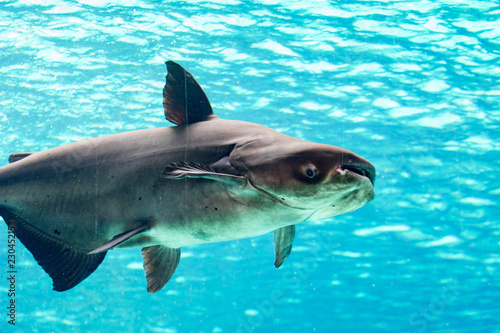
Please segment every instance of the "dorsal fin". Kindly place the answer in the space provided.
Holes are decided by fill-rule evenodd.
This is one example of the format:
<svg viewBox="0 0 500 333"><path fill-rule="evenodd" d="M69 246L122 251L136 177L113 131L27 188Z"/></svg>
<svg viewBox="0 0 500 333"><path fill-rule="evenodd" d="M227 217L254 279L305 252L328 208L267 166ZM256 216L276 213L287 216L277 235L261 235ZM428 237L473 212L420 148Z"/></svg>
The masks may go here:
<svg viewBox="0 0 500 333"><path fill-rule="evenodd" d="M186 125L207 120L213 113L209 100L203 90L191 74L178 64L169 60L166 64L168 72L166 79L166 84L163 91L163 102L166 119L177 125Z"/></svg>
<svg viewBox="0 0 500 333"><path fill-rule="evenodd" d="M31 152L23 152L19 153L15 153L10 155L9 158L9 163L13 163L23 159L28 156L32 154Z"/></svg>

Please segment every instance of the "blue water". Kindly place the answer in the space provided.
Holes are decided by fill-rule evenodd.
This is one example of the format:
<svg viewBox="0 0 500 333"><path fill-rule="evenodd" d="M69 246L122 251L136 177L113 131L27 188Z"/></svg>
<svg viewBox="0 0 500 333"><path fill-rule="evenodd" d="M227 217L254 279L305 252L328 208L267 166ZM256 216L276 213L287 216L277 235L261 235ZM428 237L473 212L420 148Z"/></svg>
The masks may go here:
<svg viewBox="0 0 500 333"><path fill-rule="evenodd" d="M84 282L64 294L52 291L51 281L24 247L17 242L16 326L7 324L7 228L0 228L1 306L1 332L303 332L500 332L500 217L499 144L500 107L500 5L494 1L321 1L261 0L193 1L20 0L0 2L0 159L3 166L11 152L37 151L88 138L130 130L170 126L163 118L162 90L166 73L165 60L175 60L192 73L204 88L218 117L259 123L299 138L341 146L365 157L377 167L376 200L357 211L328 220L298 225L292 255L279 270L274 268L272 234L240 241L185 247L180 264L168 286L156 294L148 295L139 249L110 251L102 265Z"/></svg>

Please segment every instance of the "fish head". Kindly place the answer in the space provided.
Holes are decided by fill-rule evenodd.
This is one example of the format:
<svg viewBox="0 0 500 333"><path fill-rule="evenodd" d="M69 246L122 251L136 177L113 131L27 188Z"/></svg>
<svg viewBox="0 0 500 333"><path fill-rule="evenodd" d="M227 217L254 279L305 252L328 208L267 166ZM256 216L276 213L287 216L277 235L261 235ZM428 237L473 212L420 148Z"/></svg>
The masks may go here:
<svg viewBox="0 0 500 333"><path fill-rule="evenodd" d="M374 198L375 167L365 159L345 149L329 145L313 143L291 138L290 140L274 141L259 145L257 141L252 142L240 147L236 147L232 154L231 164L239 170L250 182L254 187L278 201L284 205L294 208L314 211L308 220L319 220L346 213L362 207Z"/></svg>

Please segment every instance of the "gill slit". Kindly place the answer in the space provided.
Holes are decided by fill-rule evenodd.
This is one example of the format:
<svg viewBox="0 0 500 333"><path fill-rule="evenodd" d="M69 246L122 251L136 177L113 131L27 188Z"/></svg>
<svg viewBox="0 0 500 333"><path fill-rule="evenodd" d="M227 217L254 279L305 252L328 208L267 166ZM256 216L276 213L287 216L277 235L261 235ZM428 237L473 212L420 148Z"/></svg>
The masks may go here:
<svg viewBox="0 0 500 333"><path fill-rule="evenodd" d="M246 178L249 185L262 195L270 200L282 205L293 209L302 210L310 210L310 209L299 207L295 207L290 205L286 203L277 196L265 190L254 185L250 179Z"/></svg>

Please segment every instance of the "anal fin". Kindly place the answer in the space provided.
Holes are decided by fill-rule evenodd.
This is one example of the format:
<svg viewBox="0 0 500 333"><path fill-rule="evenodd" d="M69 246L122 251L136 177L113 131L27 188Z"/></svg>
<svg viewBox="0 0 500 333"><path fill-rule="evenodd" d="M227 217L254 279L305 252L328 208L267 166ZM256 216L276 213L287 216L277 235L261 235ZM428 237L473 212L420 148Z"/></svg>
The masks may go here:
<svg viewBox="0 0 500 333"><path fill-rule="evenodd" d="M160 245L155 245L157 246L144 247L141 252L147 281L147 290L149 294L154 293L162 289L174 273L180 260L180 255L181 251L180 248L175 249Z"/></svg>
<svg viewBox="0 0 500 333"><path fill-rule="evenodd" d="M64 291L73 288L95 271L104 259L106 252L91 255L87 255L86 251L78 249L69 244L48 236L19 217L13 214L1 212L10 229L14 222L15 235L26 247L32 254L38 263L53 280L53 290L58 291Z"/></svg>
<svg viewBox="0 0 500 333"><path fill-rule="evenodd" d="M275 267L279 268L290 254L291 253L292 245L294 239L295 233L295 225L291 225L275 230L274 233L275 255Z"/></svg>

